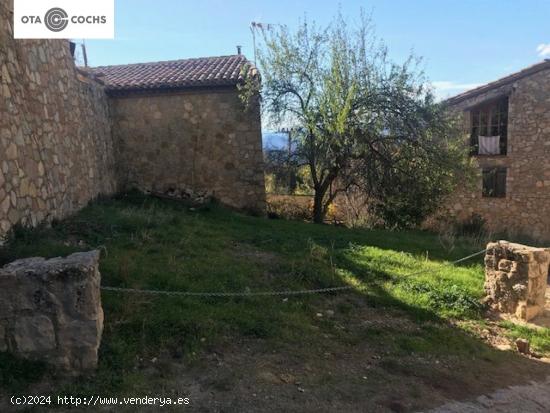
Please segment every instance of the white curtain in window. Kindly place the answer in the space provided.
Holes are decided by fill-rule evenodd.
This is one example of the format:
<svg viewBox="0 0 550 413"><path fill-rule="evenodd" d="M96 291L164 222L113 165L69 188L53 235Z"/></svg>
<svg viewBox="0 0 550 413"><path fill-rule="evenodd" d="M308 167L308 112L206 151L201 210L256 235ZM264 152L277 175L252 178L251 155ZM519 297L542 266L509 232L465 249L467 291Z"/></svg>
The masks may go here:
<svg viewBox="0 0 550 413"><path fill-rule="evenodd" d="M478 136L479 146L479 155L491 155L500 154L500 136Z"/></svg>

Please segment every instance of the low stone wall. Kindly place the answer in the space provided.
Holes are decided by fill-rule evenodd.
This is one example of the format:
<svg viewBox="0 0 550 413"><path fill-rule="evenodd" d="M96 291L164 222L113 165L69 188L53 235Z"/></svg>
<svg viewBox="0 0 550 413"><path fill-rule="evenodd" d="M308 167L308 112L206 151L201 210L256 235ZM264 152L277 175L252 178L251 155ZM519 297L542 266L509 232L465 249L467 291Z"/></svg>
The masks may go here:
<svg viewBox="0 0 550 413"><path fill-rule="evenodd" d="M504 313L512 314L523 320L528 321L543 311L545 302L545 294L550 264L550 248L536 248L504 241L487 244L487 250L485 258L485 289L487 294L486 301L494 309Z"/></svg>
<svg viewBox="0 0 550 413"><path fill-rule="evenodd" d="M100 274L98 270L99 251L93 251L73 254L65 258L55 258L47 260L43 258L28 258L15 261L0 269L0 351L9 351L25 358L44 360L61 369L77 372L95 368L98 360L98 353L103 327L103 311L101 306L100 285Z"/></svg>

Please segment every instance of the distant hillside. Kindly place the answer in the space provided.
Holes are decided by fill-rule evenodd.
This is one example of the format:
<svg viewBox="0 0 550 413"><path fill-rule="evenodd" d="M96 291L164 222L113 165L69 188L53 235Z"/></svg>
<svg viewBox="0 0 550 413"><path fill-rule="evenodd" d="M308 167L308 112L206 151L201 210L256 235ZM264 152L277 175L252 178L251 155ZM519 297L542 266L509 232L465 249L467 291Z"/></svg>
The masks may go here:
<svg viewBox="0 0 550 413"><path fill-rule="evenodd" d="M263 132L262 137L263 145L264 149L282 149L287 147L287 138L288 140L287 134L283 133L271 132Z"/></svg>

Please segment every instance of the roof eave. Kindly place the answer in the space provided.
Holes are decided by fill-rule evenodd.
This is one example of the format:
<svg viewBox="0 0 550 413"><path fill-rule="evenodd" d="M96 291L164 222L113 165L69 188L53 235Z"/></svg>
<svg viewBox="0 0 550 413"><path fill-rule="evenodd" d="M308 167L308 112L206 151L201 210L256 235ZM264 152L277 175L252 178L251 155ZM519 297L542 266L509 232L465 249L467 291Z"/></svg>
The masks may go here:
<svg viewBox="0 0 550 413"><path fill-rule="evenodd" d="M210 84L188 85L176 86L138 87L118 88L106 87L106 93L112 97L119 97L133 95L164 94L184 92L196 92L220 90L236 90L239 84L235 83L236 84Z"/></svg>
<svg viewBox="0 0 550 413"><path fill-rule="evenodd" d="M550 59L547 59L542 62L497 80L462 93L453 97L446 99L442 103L446 105L451 106L461 103L466 100L470 99L504 86L526 77L544 70L550 69Z"/></svg>

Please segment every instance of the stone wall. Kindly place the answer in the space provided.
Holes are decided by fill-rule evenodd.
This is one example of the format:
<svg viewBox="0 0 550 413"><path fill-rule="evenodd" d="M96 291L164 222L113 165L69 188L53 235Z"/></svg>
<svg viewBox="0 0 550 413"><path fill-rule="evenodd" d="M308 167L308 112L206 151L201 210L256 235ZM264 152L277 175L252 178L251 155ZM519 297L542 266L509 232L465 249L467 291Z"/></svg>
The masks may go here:
<svg viewBox="0 0 550 413"><path fill-rule="evenodd" d="M210 195L230 207L265 212L265 195L259 105L245 112L236 88L217 88L149 95L108 96L102 83L95 77L75 67L67 40L13 40L11 2L0 2L0 236L5 235L14 224L35 225L42 221L63 218L83 207L96 196L134 187L147 191L186 193L191 196Z"/></svg>
<svg viewBox="0 0 550 413"><path fill-rule="evenodd" d="M41 258L32 258L17 260L0 269L0 351L9 351L26 358L44 360L59 368L76 372L95 368L98 360L98 353L103 327L103 311L101 306L100 283L100 275L98 269L99 251L72 254L66 258L56 258L48 260Z"/></svg>
<svg viewBox="0 0 550 413"><path fill-rule="evenodd" d="M160 94L116 96L112 97L113 131L116 143L119 179L124 187L137 187L145 191L168 192L186 192L203 195L207 193L223 203L232 207L265 212L265 194L259 105L245 112L236 88L216 89L197 91L175 92Z"/></svg>
<svg viewBox="0 0 550 413"><path fill-rule="evenodd" d="M550 248L535 248L503 241L488 243L485 259L485 290L487 294L486 299L487 303L494 309L504 313L508 313L526 321L533 318L544 310L545 302L545 295L550 266Z"/></svg>
<svg viewBox="0 0 550 413"><path fill-rule="evenodd" d="M17 222L34 225L43 220L64 217L80 208L99 194L110 194L116 190L113 147L109 115L108 100L102 85L78 72L71 58L68 41L58 40L13 40L11 2L1 1L0 7L0 235L5 233Z"/></svg>
<svg viewBox="0 0 550 413"><path fill-rule="evenodd" d="M525 234L542 241L550 241L550 70L546 69L481 95L460 102L453 108L464 112L468 142L470 124L469 109L477 104L503 94L509 95L508 134L508 144L507 155L495 156L476 156L475 159L480 168L501 166L507 168L506 189L506 198L494 198L482 197L482 185L480 176L474 188L464 187L459 189L446 203L449 207L445 210L446 214L459 220L464 220L476 213L485 219L490 229L515 234Z"/></svg>

